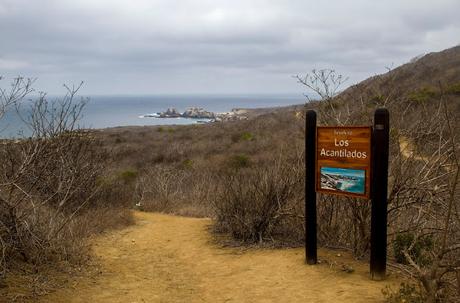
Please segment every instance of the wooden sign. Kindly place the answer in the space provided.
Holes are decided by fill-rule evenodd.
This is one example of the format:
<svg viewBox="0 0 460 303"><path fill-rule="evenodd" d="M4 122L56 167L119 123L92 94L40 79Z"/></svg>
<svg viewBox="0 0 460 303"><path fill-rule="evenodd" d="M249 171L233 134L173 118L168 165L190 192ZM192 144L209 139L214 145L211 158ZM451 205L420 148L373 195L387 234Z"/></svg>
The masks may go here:
<svg viewBox="0 0 460 303"><path fill-rule="evenodd" d="M382 108L376 110L374 114L374 126L356 127L317 127L316 111L312 110L306 111L305 128L305 230L305 249L307 265L317 264L317 212L316 208L317 192L321 192L356 197L371 198L372 202L371 219L371 232L370 273L373 280L384 280L386 275L387 241L388 175L390 115L387 109ZM373 171L371 181L371 166ZM371 156L371 142L373 154ZM316 170L311 168L316 166Z"/></svg>
<svg viewBox="0 0 460 303"><path fill-rule="evenodd" d="M316 162L316 191L320 192L357 197L370 198L371 139L372 129L369 125L362 127L317 127Z"/></svg>

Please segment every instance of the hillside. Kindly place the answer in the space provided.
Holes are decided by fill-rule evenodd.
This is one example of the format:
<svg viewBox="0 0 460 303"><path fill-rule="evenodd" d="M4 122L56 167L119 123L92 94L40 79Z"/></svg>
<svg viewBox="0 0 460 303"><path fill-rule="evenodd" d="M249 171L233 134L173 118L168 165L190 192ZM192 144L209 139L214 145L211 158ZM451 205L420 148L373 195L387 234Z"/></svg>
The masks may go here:
<svg viewBox="0 0 460 303"><path fill-rule="evenodd" d="M438 87L440 84L445 87L450 87L460 83L460 46L456 46L439 52L435 52L420 56L415 57L410 62L395 68L384 74L371 77L349 88L342 93L348 95L360 90L376 90L387 91L395 89L400 93L404 95L421 89L427 87Z"/></svg>
<svg viewBox="0 0 460 303"><path fill-rule="evenodd" d="M250 111L248 120L200 125L125 127L60 133L51 127L52 139L9 142L1 145L6 159L4 165L36 165L24 170L23 186L35 185L29 191L44 200L39 212L29 206L29 193L18 192L19 206L13 205L14 209L22 209L23 223L23 243L33 243L33 250L13 242L6 269L17 274L30 259L34 262L25 280L51 281L53 275L32 276L42 267L69 261L78 270L85 265L89 252L86 239L91 235L133 224L130 209L194 217L207 217L200 222L201 237L217 239L225 246L263 248L303 247L305 233L304 210L305 165L304 161L305 109L316 109L320 125L371 125L375 108L386 107L391 115L388 202L388 261L390 266L408 274L408 283L395 293L392 303L422 298L420 302L433 302L438 299L457 301L460 275L458 269L460 241L458 173L459 146L457 130L460 122L460 46L443 51L426 55L384 74L372 77L345 90L334 98L286 107ZM320 246L352 255L355 259L367 262L369 253L371 200L318 195L318 241ZM18 290L6 284L0 291L8 293L9 297L23 296L24 289ZM49 237L49 232L41 227L53 225L56 235L66 226L61 237ZM119 231L121 235L142 229L142 220L131 229ZM43 239L53 239L43 258ZM26 150L34 157L36 149L40 158L30 162ZM47 188L34 181L37 174L42 177ZM61 188L66 188L74 194L71 201ZM65 165L59 165L54 159L69 160ZM81 180L74 189L76 170ZM27 293L38 293L33 283ZM3 211L5 217L15 213ZM203 230L203 222L211 224ZM32 252L32 258L27 258L27 253Z"/></svg>
<svg viewBox="0 0 460 303"><path fill-rule="evenodd" d="M292 106L253 113L249 120L207 125L123 128L100 130L98 135L113 152L115 162L111 169L112 176L134 176L131 181L123 181L128 192L134 192L134 200L142 209L194 216L208 216L214 218L214 231L231 235L238 245L257 244L276 246L298 246L303 244L304 129L303 106ZM446 218L449 208L458 219L459 203L458 192L455 188L459 149L456 137L460 119L460 47L425 55L384 74L372 77L347 89L331 100L307 103L304 108L314 108L318 113L319 125L371 125L375 108L386 107L391 114L389 205L389 261L401 266L421 281L437 281L438 288L425 289L428 297L437 295L441 291L452 295L452 288L443 285L455 285L455 267L443 267L442 271L432 260L438 256L447 264L454 264L458 257L458 251L441 252L447 244L457 247L460 236L460 226ZM318 206L319 241L322 246L351 250L356 258L368 258L369 244L370 201L351 199L346 200L320 194ZM440 240L447 231L449 235L443 245ZM408 248L413 251L406 255L402 252Z"/></svg>
<svg viewBox="0 0 460 303"><path fill-rule="evenodd" d="M123 127L101 130L96 133L102 138L106 146L110 147L115 152L117 165L127 169L131 168L136 169L152 164L164 162L171 163L182 161L196 157L201 158L205 155L208 160L216 158L222 158L231 154L246 153L256 156L256 151L262 153L266 150L273 151L273 147L285 144L291 145L293 138L302 139L302 120L298 113L302 111L303 105L285 107L250 110L250 121L240 121L218 124L182 126L163 126ZM391 98L393 102L409 102L417 99L431 101L438 99L439 84L441 84L453 106L460 112L460 45L437 53L431 53L394 69L387 73L369 78L356 85L351 86L336 97L337 102L345 102L352 105L364 103L371 119L373 109L380 106L385 106L386 99ZM318 103L305 104L307 108L317 108L322 106ZM263 137L264 147L259 146Z"/></svg>

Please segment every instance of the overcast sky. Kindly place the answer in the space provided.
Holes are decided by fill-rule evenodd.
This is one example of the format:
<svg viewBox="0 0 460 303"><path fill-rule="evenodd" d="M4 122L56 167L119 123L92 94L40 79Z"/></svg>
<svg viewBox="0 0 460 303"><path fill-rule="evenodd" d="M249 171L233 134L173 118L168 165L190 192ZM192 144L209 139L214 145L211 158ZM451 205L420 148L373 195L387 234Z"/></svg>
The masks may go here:
<svg viewBox="0 0 460 303"><path fill-rule="evenodd" d="M304 74L314 68L333 68L350 78L349 86L374 74L385 72L386 67L397 66L420 54L444 49L460 44L460 0L397 0L383 1L337 0L333 1L287 0L272 1L266 0L198 0L190 1L166 0L0 0L0 74L9 79L18 75L38 78L35 88L52 93L62 92L62 85L85 81L83 94L177 94L200 93L300 93L304 90L291 76L298 74ZM6 80L2 80L0 85L4 86Z"/></svg>

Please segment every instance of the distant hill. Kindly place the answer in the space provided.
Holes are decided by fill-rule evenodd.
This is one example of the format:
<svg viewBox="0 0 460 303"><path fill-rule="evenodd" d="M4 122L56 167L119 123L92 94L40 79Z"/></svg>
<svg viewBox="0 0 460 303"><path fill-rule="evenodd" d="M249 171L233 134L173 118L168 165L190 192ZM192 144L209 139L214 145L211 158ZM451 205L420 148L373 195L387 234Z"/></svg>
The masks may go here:
<svg viewBox="0 0 460 303"><path fill-rule="evenodd" d="M439 52L435 52L413 58L410 62L400 66L384 74L371 77L357 84L350 87L343 92L342 95L355 95L357 91L378 91L385 93L392 91L396 92L401 95L405 96L423 89L438 90L440 83L445 90L454 91L460 94L460 45Z"/></svg>

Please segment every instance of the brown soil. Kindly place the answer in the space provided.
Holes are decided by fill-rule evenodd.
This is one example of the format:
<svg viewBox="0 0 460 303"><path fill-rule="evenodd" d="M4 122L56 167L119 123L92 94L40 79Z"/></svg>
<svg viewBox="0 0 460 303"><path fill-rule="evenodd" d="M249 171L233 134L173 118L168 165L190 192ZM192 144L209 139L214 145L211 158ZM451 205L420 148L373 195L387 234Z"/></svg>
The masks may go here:
<svg viewBox="0 0 460 303"><path fill-rule="evenodd" d="M370 281L367 264L354 261L349 256L333 251L319 250L319 257L322 261L320 265L310 266L304 264L304 249L248 249L222 248L214 243L208 230L210 219L197 219L150 213L136 212L137 224L127 229L102 236L94 240L94 252L100 262L101 271L94 275L79 278L69 283L67 287L42 298L40 302L230 302L383 302L381 289L390 284L394 286L398 281L394 276L383 282ZM352 267L354 272L347 273Z"/></svg>

